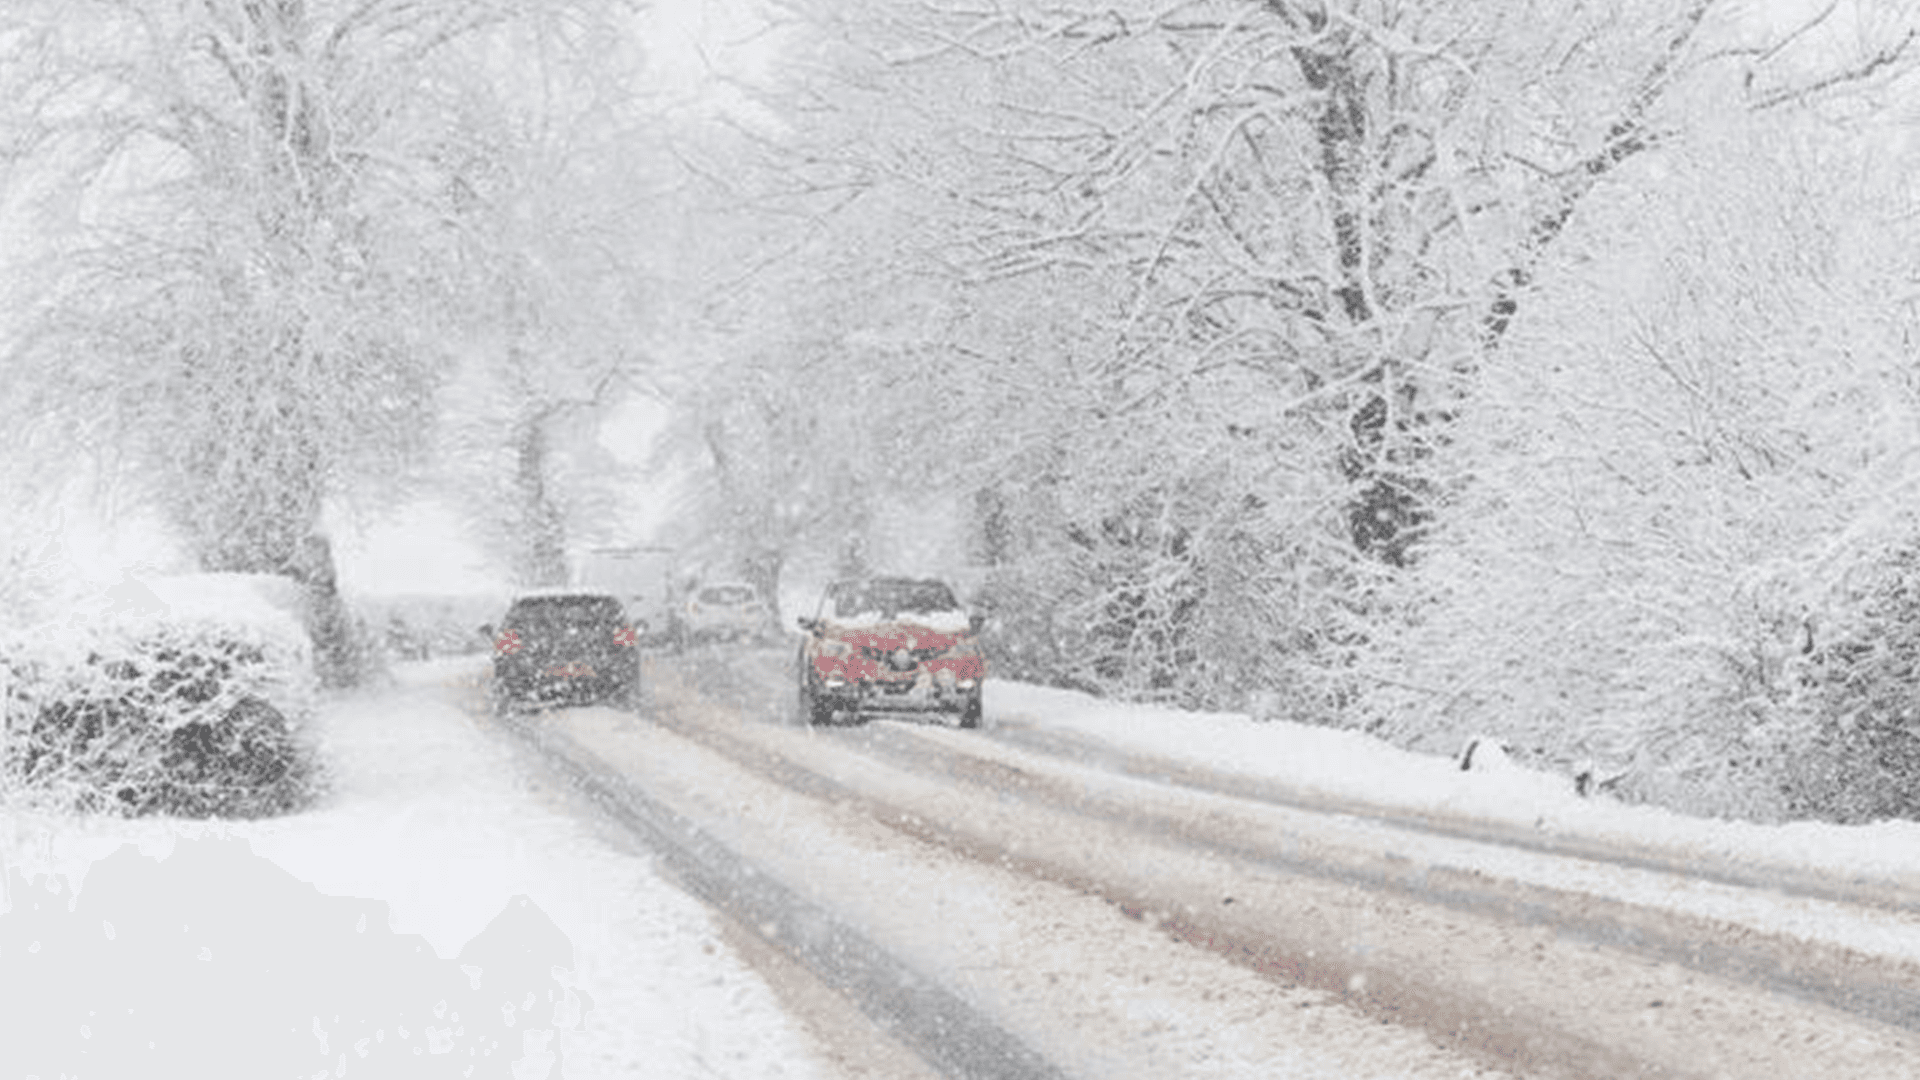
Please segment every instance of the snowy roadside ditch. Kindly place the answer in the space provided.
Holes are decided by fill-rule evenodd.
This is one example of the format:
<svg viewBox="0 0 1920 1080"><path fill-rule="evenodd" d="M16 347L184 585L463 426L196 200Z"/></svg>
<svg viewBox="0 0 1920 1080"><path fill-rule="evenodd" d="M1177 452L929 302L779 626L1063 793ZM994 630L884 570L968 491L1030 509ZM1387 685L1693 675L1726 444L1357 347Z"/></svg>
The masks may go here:
<svg viewBox="0 0 1920 1080"><path fill-rule="evenodd" d="M729 950L706 908L659 879L644 858L616 850L544 799L508 744L483 732L453 702L446 685L475 676L474 660L403 668L398 687L323 706L316 729L334 786L321 806L293 816L240 823L12 814L0 819L6 885L0 912L0 1044L8 1075L192 1075L619 1077L802 1077L824 1075L815 1044L783 1013L771 989Z"/></svg>

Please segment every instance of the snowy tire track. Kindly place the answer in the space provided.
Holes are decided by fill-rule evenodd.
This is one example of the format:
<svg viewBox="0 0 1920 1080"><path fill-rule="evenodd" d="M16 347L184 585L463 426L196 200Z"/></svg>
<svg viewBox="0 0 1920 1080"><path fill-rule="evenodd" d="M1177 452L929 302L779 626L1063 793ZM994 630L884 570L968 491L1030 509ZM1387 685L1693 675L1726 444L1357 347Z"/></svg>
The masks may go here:
<svg viewBox="0 0 1920 1080"><path fill-rule="evenodd" d="M732 845L803 893L837 855L787 852L788 814L819 810L901 837L898 855L868 852L896 863L920 860L934 847L975 866L1090 900L1161 941L1185 941L1288 993L1316 996L1293 1006L1345 1005L1412 1030L1479 1063L1532 1076L1919 1075L1920 1048L1909 1031L1858 1014L1899 1021L1914 999L1912 972L1883 958L1816 948L1795 956L1778 941L1704 916L1691 921L1602 896L1578 896L1531 883L1516 860L1554 855L1405 830L1347 816L1264 804L1153 782L1034 753L1007 740L920 724L817 729L778 722L784 698L777 659L744 652L659 661L654 715L643 721L592 710L542 719L582 752L658 787L687 787L675 769L710 770L691 790ZM1111 1025L1012 972L977 979L961 964L920 959L913 965L1076 1076L1202 1074L1194 1069L1087 1067L1085 1041L1059 1043L1045 1024ZM1245 998L1271 994L1241 980L1235 993L1186 995L1179 1014L1196 1027L1247 1027ZM892 909L850 906L823 885L812 898L886 950L902 947ZM1789 1000L1750 981L1812 973L1852 992L1851 999ZM1048 980L1086 980L1108 957L1056 948ZM1296 1075L1462 1075L1459 1058L1443 1072L1346 1066ZM1469 843L1501 856L1479 869L1440 849ZM713 765L655 763L649 755L690 755L697 746ZM1002 906L1029 937L1051 922ZM1332 1056L1355 1054L1352 1042L1325 1035ZM1655 887L1697 892L1709 886L1664 881ZM1394 1052L1408 1060L1427 1052L1403 1043ZM1247 1037L1280 1045L1270 1026ZM1859 995L1883 979L1879 1003ZM1207 1075L1269 1075L1255 1068ZM1147 1058L1162 1050L1144 1036Z"/></svg>
<svg viewBox="0 0 1920 1080"><path fill-rule="evenodd" d="M1530 1073L1605 1076L1627 1073L1694 1074L1704 1061L1775 1071L1796 1060L1826 1075L1920 1075L1912 1033L1920 1024L1920 980L1910 896L1865 882L1787 881L1777 890L1763 869L1709 863L1703 880L1679 872L1661 854L1582 847L1578 838L1477 836L1471 824L1357 820L1341 805L1328 810L1262 804L1248 792L1204 791L1213 776L1189 774L1177 785L1143 782L1139 769L1097 769L1020 745L1031 732L961 732L924 724L879 724L799 733L764 723L719 724L664 711L656 719L792 788L865 805L891 828L1105 897L1134 913L1156 915L1161 929L1289 981L1328 988L1377 1014L1417 1023L1446 1040ZM1438 933L1431 949L1368 960L1368 934L1330 921L1316 933L1280 931L1229 896L1207 897L1124 865L1129 855L1161 843L1202 852L1186 883L1211 878L1233 892L1236 873L1218 874L1207 860L1311 894L1318 888L1322 905L1360 904ZM786 676L772 656L696 656L676 675L746 719L776 715ZM1024 849L1013 826L987 824L988 807L1011 802L1025 815L1055 814L1033 830L1043 834L1093 820L1125 837L1098 856ZM1581 868L1570 888L1557 885L1569 865ZM1601 992L1569 992L1583 978Z"/></svg>
<svg viewBox="0 0 1920 1080"><path fill-rule="evenodd" d="M1352 831L1355 849L1304 849L1299 836L1324 829L1314 820L1327 814L1304 799L1284 804L1301 828L1275 844L1252 843L1243 835L1175 814L1142 811L1133 804L1082 792L1075 796L1076 811L1132 831L1177 837L1250 863L1372 890L1400 893L1415 901L1467 911L1493 913L1510 924L1547 927L1560 934L1763 989L1920 1033L1920 970L1828 941L1809 941L1713 917L1656 910L1612 897L1538 884L1470 870L1476 847L1511 846L1541 856L1528 861L1544 866L1566 858L1566 846L1497 831L1377 818L1383 828ZM1007 766L946 743L937 731L887 726L848 734L860 750L900 767L991 788L1031 780ZM1657 889L1662 877L1688 877L1666 862L1600 851L1587 844L1583 859L1598 860ZM1704 882L1687 882L1692 891L1726 899L1740 890L1780 891L1758 877L1723 868ZM1424 858L1396 834L1404 830L1441 839ZM1189 776L1188 790L1227 795L1231 786ZM1829 912L1844 909L1840 890L1824 889L1817 902Z"/></svg>
<svg viewBox="0 0 1920 1080"><path fill-rule="evenodd" d="M794 792L657 725L606 709L545 713L522 728L548 744L570 743L668 811L664 819L690 818L713 843L738 854L750 878L777 878L793 898L820 909L988 1018L1066 1075L1089 1080L1162 1080L1167 1076L1312 1080L1454 1080L1511 1075L1443 1048L1418 1029L1392 1027L1342 1006L1333 995L1278 982L1189 946L1095 896L1003 867L971 860L875 821L868 803ZM664 709L706 713L718 723L726 710L678 701L670 688L661 688ZM940 1064L937 1044L927 1050L950 1076L982 1075L968 1062ZM768 943L792 955L794 937L773 923ZM791 924L802 936L815 922L802 918ZM708 890L724 910L725 886Z"/></svg>
<svg viewBox="0 0 1920 1080"><path fill-rule="evenodd" d="M691 893L756 930L827 985L846 996L879 1025L954 1080L1064 1080L1061 1072L945 989L917 973L828 912L747 865L738 854L705 833L697 824L641 791L565 737L524 716L503 716L500 723L539 750L548 764L657 853L662 866Z"/></svg>
<svg viewBox="0 0 1920 1080"><path fill-rule="evenodd" d="M1068 733L1019 726L959 734L937 726L879 724L833 731L850 750L910 772L1072 810L1138 834L1173 837L1250 863L1500 918L1767 990L1915 1033L1920 1027L1920 896L1871 879L1834 882L1788 868L1616 845L1485 822L1414 816L1360 804L1301 796L1253 780L1108 746ZM761 656L738 654L705 679L778 697L788 676ZM1220 827L1206 802L1159 799L1159 789L1218 796L1268 811L1279 825L1251 838L1243 819ZM679 724L682 733L747 756L762 752L753 740ZM1095 791L1049 765L1146 782ZM820 785L799 766L777 764L789 783Z"/></svg>

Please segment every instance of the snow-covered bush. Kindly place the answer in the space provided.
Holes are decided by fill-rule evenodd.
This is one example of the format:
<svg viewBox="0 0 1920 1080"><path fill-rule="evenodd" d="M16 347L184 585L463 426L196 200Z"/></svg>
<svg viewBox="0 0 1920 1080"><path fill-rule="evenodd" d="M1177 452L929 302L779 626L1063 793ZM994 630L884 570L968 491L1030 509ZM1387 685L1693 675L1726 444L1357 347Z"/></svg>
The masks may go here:
<svg viewBox="0 0 1920 1080"><path fill-rule="evenodd" d="M315 700L310 651L295 610L297 587L288 580L258 575L200 575L155 582L151 591L130 577L108 591L105 601L61 623L11 631L0 637L0 676L5 678L0 781L10 799L85 813L255 817L287 812L311 800L318 782L316 764L304 730Z"/></svg>
<svg viewBox="0 0 1920 1080"><path fill-rule="evenodd" d="M1108 471L996 491L982 520L992 566L977 604L994 618L986 646L995 671L1009 677L1133 700L1204 709L1238 709L1310 723L1340 723L1355 692L1356 659L1369 648L1370 624L1380 617L1387 568L1356 553L1344 533L1345 479L1307 459L1287 458L1287 417L1233 415L1235 435L1225 419L1210 426L1220 438L1208 444L1197 430L1173 480L1153 487L1143 479L1168 456L1153 444L1129 445L1123 433L1100 453ZM1247 457L1240 442L1273 439L1262 456ZM1098 438L1100 430L1090 425L1082 438Z"/></svg>
<svg viewBox="0 0 1920 1080"><path fill-rule="evenodd" d="M1889 818L1920 819L1920 547L1911 543L1879 554L1863 564L1834 601L1817 637L1810 625L1799 670L1797 703L1808 720L1785 784L1789 805L1797 815L1853 823Z"/></svg>

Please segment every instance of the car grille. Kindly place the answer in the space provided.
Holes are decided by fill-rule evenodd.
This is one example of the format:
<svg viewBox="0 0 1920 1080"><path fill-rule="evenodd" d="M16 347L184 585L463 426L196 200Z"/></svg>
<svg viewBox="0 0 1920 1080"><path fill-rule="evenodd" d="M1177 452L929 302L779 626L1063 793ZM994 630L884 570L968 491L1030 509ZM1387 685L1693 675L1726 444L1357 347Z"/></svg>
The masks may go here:
<svg viewBox="0 0 1920 1080"><path fill-rule="evenodd" d="M860 649L861 654L867 658L885 664L890 670L903 672L914 670L926 661L940 655L945 650L937 649L886 649L868 646Z"/></svg>

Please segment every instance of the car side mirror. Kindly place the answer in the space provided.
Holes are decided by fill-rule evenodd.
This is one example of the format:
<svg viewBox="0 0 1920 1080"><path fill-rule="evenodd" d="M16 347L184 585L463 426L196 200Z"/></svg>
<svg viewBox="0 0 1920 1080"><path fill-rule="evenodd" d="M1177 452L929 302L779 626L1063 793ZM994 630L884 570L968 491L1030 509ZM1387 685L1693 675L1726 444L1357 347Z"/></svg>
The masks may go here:
<svg viewBox="0 0 1920 1080"><path fill-rule="evenodd" d="M984 629L987 621L986 615L982 613L975 613L970 616L968 621L971 632L977 635Z"/></svg>
<svg viewBox="0 0 1920 1080"><path fill-rule="evenodd" d="M811 633L817 630L819 623L817 619L805 616L799 616L796 620L798 626L804 631Z"/></svg>
<svg viewBox="0 0 1920 1080"><path fill-rule="evenodd" d="M490 639L495 636L495 628L493 624L489 623L483 623L478 628L479 633L484 637Z"/></svg>

